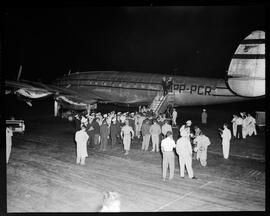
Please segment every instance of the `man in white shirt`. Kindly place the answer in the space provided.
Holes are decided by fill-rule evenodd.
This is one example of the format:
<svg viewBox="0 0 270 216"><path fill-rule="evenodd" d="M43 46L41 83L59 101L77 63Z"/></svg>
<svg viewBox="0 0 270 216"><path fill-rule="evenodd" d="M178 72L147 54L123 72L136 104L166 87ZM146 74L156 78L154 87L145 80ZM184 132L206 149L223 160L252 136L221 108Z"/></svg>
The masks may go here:
<svg viewBox="0 0 270 216"><path fill-rule="evenodd" d="M78 164L85 165L85 158L88 157L87 150L87 142L89 137L86 131L86 129L85 125L81 125L81 130L77 131L75 135L75 140L77 144L77 156L76 163Z"/></svg>
<svg viewBox="0 0 270 216"><path fill-rule="evenodd" d="M197 160L199 160L201 165L204 167L207 165L207 149L208 147L211 143L208 137L203 134L201 130L198 135L197 135L193 141L196 145L195 150L197 153Z"/></svg>
<svg viewBox="0 0 270 216"><path fill-rule="evenodd" d="M175 126L176 126L176 121L178 113L177 112L175 108L173 109L172 118L172 125Z"/></svg>
<svg viewBox="0 0 270 216"><path fill-rule="evenodd" d="M135 116L135 136L138 138L140 138L141 129L140 120L141 117L139 113L136 113Z"/></svg>
<svg viewBox="0 0 270 216"><path fill-rule="evenodd" d="M187 120L189 121L186 121L186 124L181 126L180 131L180 133L181 137L185 136L190 137L191 133L190 132L190 126L192 125L192 121L191 120Z"/></svg>
<svg viewBox="0 0 270 216"><path fill-rule="evenodd" d="M243 116L242 127L242 133L243 139L246 139L246 137L248 134L248 123L249 125L248 119L246 115Z"/></svg>
<svg viewBox="0 0 270 216"><path fill-rule="evenodd" d="M238 117L237 115L233 115L233 118L231 122L232 122L233 134L234 137L236 137L237 126L236 121Z"/></svg>
<svg viewBox="0 0 270 216"><path fill-rule="evenodd" d="M236 132L236 138L238 139L242 139L243 138L242 133L242 129L243 121L242 117L238 117L236 120L237 131Z"/></svg>
<svg viewBox="0 0 270 216"><path fill-rule="evenodd" d="M254 132L255 137L257 135L256 126L256 121L254 117L249 114L247 115L248 123L248 132L249 136L252 136Z"/></svg>
<svg viewBox="0 0 270 216"><path fill-rule="evenodd" d="M166 135L167 137L161 141L161 149L163 156L163 167L162 172L163 170L163 181L167 180L166 179L167 171L169 165L170 173L169 180L172 180L174 175L174 167L175 169L174 162L174 155L173 148L175 148L175 141L173 140L172 131L168 131Z"/></svg>
<svg viewBox="0 0 270 216"><path fill-rule="evenodd" d="M129 126L129 122L127 119L125 122L125 126L122 127L121 132L121 138L123 139L123 143L125 152L125 155L128 155L129 153L131 141L131 138L132 140L134 136L134 132L131 126Z"/></svg>
<svg viewBox="0 0 270 216"><path fill-rule="evenodd" d="M229 155L230 144L231 136L231 132L228 128L228 125L225 123L223 126L224 130L221 132L222 142L223 155L225 159L228 159Z"/></svg>

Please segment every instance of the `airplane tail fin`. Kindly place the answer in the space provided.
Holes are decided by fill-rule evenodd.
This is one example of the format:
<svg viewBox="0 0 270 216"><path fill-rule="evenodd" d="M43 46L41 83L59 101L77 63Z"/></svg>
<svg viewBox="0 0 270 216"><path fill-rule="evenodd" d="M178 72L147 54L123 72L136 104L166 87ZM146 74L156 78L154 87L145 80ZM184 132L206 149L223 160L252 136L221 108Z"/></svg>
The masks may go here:
<svg viewBox="0 0 270 216"><path fill-rule="evenodd" d="M234 54L229 67L228 74L227 82L231 90L240 96L249 97L256 97L265 95L265 31L254 31L243 40L238 47Z"/></svg>

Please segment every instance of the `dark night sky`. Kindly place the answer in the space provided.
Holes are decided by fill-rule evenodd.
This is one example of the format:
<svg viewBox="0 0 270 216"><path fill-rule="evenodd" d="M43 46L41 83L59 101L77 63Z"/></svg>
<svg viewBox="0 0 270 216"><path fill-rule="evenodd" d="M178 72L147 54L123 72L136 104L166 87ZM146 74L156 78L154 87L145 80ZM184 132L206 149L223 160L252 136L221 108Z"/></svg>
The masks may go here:
<svg viewBox="0 0 270 216"><path fill-rule="evenodd" d="M41 79L46 82L67 73L70 68L72 71L109 70L132 71L158 73L168 73L179 75L214 77L223 77L229 65L232 56L239 43L243 39L251 32L255 30L265 30L265 16L266 10L264 5L243 6L187 6L153 7L80 7L58 8L15 8L6 10L4 17L4 67L6 79L16 79L20 64L23 64L22 79L36 80Z"/></svg>

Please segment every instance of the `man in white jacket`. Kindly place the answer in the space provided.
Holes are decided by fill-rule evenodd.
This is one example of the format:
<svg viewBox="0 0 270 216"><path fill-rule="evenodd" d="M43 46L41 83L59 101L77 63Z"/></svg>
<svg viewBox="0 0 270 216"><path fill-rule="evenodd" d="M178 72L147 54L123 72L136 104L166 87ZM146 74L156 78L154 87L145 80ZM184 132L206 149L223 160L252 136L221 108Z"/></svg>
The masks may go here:
<svg viewBox="0 0 270 216"><path fill-rule="evenodd" d="M180 171L180 175L183 179L184 177L184 172L186 166L186 168L190 179L196 179L198 178L194 177L192 166L192 148L190 140L190 134L187 128L187 127L185 128L183 128L180 132L181 134L181 138L178 139L176 145L176 151L179 157ZM190 123L191 122L188 122L188 126Z"/></svg>
<svg viewBox="0 0 270 216"><path fill-rule="evenodd" d="M129 126L129 122L127 119L125 122L125 126L122 127L120 134L121 134L121 139L122 137L125 153L125 155L128 155L129 153L131 141L131 139L135 138L134 137L134 132L131 126Z"/></svg>
<svg viewBox="0 0 270 216"><path fill-rule="evenodd" d="M232 124L233 132L233 136L236 137L237 126L236 122L237 118L240 118L236 115L233 115L233 118L231 122Z"/></svg>
<svg viewBox="0 0 270 216"><path fill-rule="evenodd" d="M87 142L89 137L86 131L86 127L83 125L81 125L81 130L77 131L75 135L75 140L77 144L77 156L76 163L78 164L85 165L85 158L88 157L87 150Z"/></svg>
<svg viewBox="0 0 270 216"><path fill-rule="evenodd" d="M229 155L230 144L231 136L231 132L228 128L228 124L224 123L223 127L224 129L221 133L222 141L223 157L226 159L228 159Z"/></svg>
<svg viewBox="0 0 270 216"><path fill-rule="evenodd" d="M256 126L256 121L254 117L249 114L247 115L248 123L248 135L251 136L253 135L253 132L255 136L257 135Z"/></svg>
<svg viewBox="0 0 270 216"><path fill-rule="evenodd" d="M207 163L207 149L208 147L211 143L208 137L203 134L201 130L198 135L198 137L197 135L193 141L196 145L195 150L197 153L197 160L200 160L200 164L204 167L206 167Z"/></svg>
<svg viewBox="0 0 270 216"><path fill-rule="evenodd" d="M176 126L176 121L178 114L175 108L173 108L172 119L172 125L175 126Z"/></svg>

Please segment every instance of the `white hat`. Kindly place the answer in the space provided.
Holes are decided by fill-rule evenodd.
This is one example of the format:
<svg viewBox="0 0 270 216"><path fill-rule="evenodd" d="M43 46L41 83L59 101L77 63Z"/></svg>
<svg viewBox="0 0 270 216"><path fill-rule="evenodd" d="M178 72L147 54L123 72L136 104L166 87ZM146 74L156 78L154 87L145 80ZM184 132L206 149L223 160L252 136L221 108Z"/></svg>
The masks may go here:
<svg viewBox="0 0 270 216"><path fill-rule="evenodd" d="M203 109L203 111L206 111L206 109Z"/></svg>
<svg viewBox="0 0 270 216"><path fill-rule="evenodd" d="M186 121L186 124L192 124L192 122L193 121L190 120Z"/></svg>
<svg viewBox="0 0 270 216"><path fill-rule="evenodd" d="M87 122L87 120L83 115L81 121L83 123Z"/></svg>

